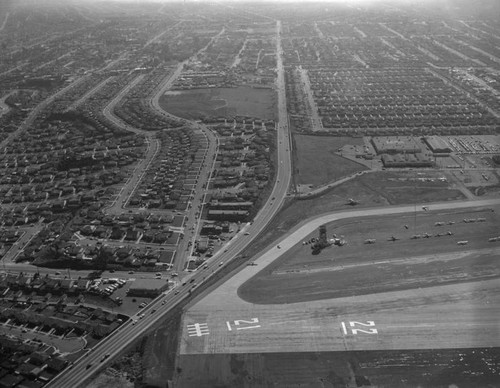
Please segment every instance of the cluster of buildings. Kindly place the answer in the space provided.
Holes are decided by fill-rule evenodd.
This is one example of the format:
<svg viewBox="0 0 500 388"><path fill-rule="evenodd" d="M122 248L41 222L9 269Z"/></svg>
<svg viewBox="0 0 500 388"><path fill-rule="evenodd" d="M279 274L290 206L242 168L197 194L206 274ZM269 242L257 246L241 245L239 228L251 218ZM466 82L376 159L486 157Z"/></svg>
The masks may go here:
<svg viewBox="0 0 500 388"><path fill-rule="evenodd" d="M172 67L165 64L160 64L152 70L147 72L144 76L126 95L114 109L114 113L125 122L135 128L143 130L154 131L180 127L182 125L179 121L160 114L150 107L148 100L144 97L153 95L155 90L166 76L172 72Z"/></svg>
<svg viewBox="0 0 500 388"><path fill-rule="evenodd" d="M332 21L295 23L289 22L284 24L282 40L287 81L287 101L292 127L299 131L318 130L311 126L311 109L317 109L322 120L322 131L332 135L371 136L397 134L491 134L498 131L499 119L490 109L500 110L498 82L494 69L498 68L500 52L491 41L491 30L472 29L465 25L451 27L440 21L428 20L411 22L399 20L392 15L386 20L374 22L345 15L340 19L332 15ZM311 107L305 95L303 79L294 72L298 68L306 69L313 91L315 106Z"/></svg>
<svg viewBox="0 0 500 388"><path fill-rule="evenodd" d="M446 83L438 77L422 69L360 70L328 70L308 70L315 97L315 101L325 129L358 128L405 128L409 133L412 128L468 127L491 126L498 121L486 108Z"/></svg>

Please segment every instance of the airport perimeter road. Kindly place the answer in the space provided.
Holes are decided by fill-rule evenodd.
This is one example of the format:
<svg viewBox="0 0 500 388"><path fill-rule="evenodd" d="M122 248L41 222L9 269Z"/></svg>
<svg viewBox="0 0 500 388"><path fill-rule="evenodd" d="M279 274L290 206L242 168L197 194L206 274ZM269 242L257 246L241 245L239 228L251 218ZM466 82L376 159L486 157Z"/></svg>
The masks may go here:
<svg viewBox="0 0 500 388"><path fill-rule="evenodd" d="M259 258L255 260L255 266L247 266L207 296L197 302L184 316L181 354L259 352L349 350L487 346L494 340L500 346L500 330L496 322L500 311L500 285L497 280L432 287L408 291L392 292L354 297L275 305L257 305L241 300L236 293L239 287L323 224L337 220L360 217L410 213L415 211L414 205L354 210L328 214L309 220L281 239ZM428 212L454 209L500 205L500 199L437 203L426 205ZM416 210L421 213L425 211L420 205Z"/></svg>

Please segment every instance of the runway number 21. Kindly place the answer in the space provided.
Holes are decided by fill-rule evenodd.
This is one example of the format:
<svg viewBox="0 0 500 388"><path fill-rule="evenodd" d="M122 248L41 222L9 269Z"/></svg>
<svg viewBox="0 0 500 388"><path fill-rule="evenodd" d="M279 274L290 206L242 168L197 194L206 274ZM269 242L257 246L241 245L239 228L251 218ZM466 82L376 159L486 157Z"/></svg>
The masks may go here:
<svg viewBox="0 0 500 388"><path fill-rule="evenodd" d="M375 325L374 321L366 321L366 323L359 322L355 321L350 321L349 324L349 328L354 336L360 333L369 334L378 334L378 330L374 327ZM345 335L347 335L348 334L348 330L347 326L345 322L341 322L342 328ZM359 326L366 327L372 327L368 329L360 328L359 328ZM355 327L358 326L358 328Z"/></svg>
<svg viewBox="0 0 500 388"><path fill-rule="evenodd" d="M236 326L236 330L244 330L257 328L262 327L258 324L259 322L258 318L253 318L250 320L234 320L234 326ZM233 330L231 323L231 322L227 321L226 324L229 331Z"/></svg>

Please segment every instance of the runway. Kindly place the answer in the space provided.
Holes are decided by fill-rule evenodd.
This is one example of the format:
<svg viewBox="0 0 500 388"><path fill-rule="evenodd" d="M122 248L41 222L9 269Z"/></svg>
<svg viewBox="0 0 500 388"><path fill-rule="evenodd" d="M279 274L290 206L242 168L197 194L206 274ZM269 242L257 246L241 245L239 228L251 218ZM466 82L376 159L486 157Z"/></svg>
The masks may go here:
<svg viewBox="0 0 500 388"><path fill-rule="evenodd" d="M271 352L305 352L328 351L381 350L466 348L500 346L500 327L498 320L500 313L500 283L496 280L450 285L406 291L384 293L365 296L280 305L228 304L228 300L208 304L200 303L184 315L180 354L256 353Z"/></svg>
<svg viewBox="0 0 500 388"><path fill-rule="evenodd" d="M500 282L496 279L460 283L350 297L284 304L264 305L250 303L239 298L237 292L240 285L257 274L303 237L324 223L344 218L407 213L415 209L412 205L398 207L360 210L324 215L298 227L255 260L257 265L245 268L190 308L183 317L180 355L201 354L348 351L373 350L436 349L490 347L500 346L500 326L497 321L500 314ZM432 204L429 211L495 205L498 200Z"/></svg>

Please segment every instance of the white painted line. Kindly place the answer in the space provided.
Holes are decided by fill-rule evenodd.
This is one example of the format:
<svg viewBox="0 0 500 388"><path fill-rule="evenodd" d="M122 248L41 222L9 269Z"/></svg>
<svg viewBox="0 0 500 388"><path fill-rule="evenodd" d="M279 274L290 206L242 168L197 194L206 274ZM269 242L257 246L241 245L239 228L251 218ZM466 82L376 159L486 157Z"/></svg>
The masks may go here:
<svg viewBox="0 0 500 388"><path fill-rule="evenodd" d="M347 331L346 327L345 322L341 322L342 327L343 329L344 335L347 335L348 334Z"/></svg>
<svg viewBox="0 0 500 388"><path fill-rule="evenodd" d="M387 328L411 328L428 327L435 327L435 325L429 324L422 324L418 325L400 325L388 326L384 326Z"/></svg>
<svg viewBox="0 0 500 388"><path fill-rule="evenodd" d="M232 331L231 325L230 325L229 321L226 321L226 325L227 325L229 331Z"/></svg>
<svg viewBox="0 0 500 388"><path fill-rule="evenodd" d="M255 325L257 326L241 327L236 329L239 330L243 330L256 328L260 328L262 326L260 325Z"/></svg>

